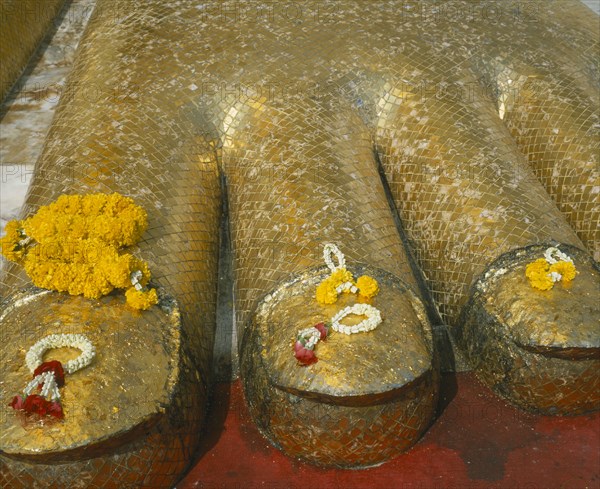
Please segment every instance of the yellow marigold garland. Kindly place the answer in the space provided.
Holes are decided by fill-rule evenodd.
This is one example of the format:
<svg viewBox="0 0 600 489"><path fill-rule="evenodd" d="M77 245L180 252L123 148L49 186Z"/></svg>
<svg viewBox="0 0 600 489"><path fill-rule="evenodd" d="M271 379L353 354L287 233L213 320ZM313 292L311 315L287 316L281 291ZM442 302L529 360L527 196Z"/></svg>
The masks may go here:
<svg viewBox="0 0 600 489"><path fill-rule="evenodd" d="M147 263L120 249L136 244L147 227L147 215L143 208L136 205L132 199L116 193L110 194L99 193L84 195L63 195L50 205L41 207L36 214L22 221L10 221L6 227L6 236L0 240L1 252L8 260L21 263L35 286L97 299L115 289L128 289L126 296L128 304L137 309L147 309L159 301L155 289L145 290L151 275ZM137 272L140 276L134 283L131 276Z"/></svg>
<svg viewBox="0 0 600 489"><path fill-rule="evenodd" d="M128 304L137 309L141 309L143 310L147 309L158 302L157 294L155 289L151 289L147 292L138 291L134 288L129 288L125 293Z"/></svg>
<svg viewBox="0 0 600 489"><path fill-rule="evenodd" d="M526 270L526 277L529 279L531 286L540 290L548 290L553 287L554 283L549 273L549 264L543 257L527 265Z"/></svg>
<svg viewBox="0 0 600 489"><path fill-rule="evenodd" d="M316 298L319 303L324 304L332 304L336 302L338 295L335 282L327 278L320 283L317 287L316 292Z"/></svg>
<svg viewBox="0 0 600 489"><path fill-rule="evenodd" d="M555 272L561 275L563 282L569 282L573 280L578 272L577 271L575 266L572 262L564 261L559 261L556 263L551 265L549 270L551 273Z"/></svg>
<svg viewBox="0 0 600 489"><path fill-rule="evenodd" d="M344 268L339 268L334 271L330 275L329 279L336 287L344 283L349 282L353 282L353 274Z"/></svg>
<svg viewBox="0 0 600 489"><path fill-rule="evenodd" d="M540 258L527 265L525 273L532 287L541 290L549 290L553 288L555 282L562 281L567 283L573 280L578 273L574 264L571 258L556 248L552 247L545 250L545 258ZM558 261L554 256L558 256Z"/></svg>
<svg viewBox="0 0 600 489"><path fill-rule="evenodd" d="M143 208L136 205L132 199L116 193L110 194L99 194L82 195L62 195L54 202L47 206L41 207L36 214L23 221L23 228L28 236L40 243L58 236L62 239L76 240L81 239L98 239L119 248L134 245L140 238L147 226L147 215Z"/></svg>
<svg viewBox="0 0 600 489"><path fill-rule="evenodd" d="M23 256L25 248L24 243L20 244L25 240L25 236L22 230L20 221L9 221L6 225L5 230L6 234L0 241L1 250L3 255L10 261L19 261Z"/></svg>

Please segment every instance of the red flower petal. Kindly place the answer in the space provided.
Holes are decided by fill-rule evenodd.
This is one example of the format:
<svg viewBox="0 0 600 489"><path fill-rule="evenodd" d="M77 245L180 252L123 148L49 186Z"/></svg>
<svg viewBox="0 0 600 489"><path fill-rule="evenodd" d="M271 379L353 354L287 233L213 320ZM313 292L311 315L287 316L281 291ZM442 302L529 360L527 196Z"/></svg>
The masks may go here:
<svg viewBox="0 0 600 489"><path fill-rule="evenodd" d="M43 373L50 371L54 372L55 379L59 388L64 386L64 371L61 362L55 360L42 363L39 367L35 369L34 373L34 377Z"/></svg>
<svg viewBox="0 0 600 489"><path fill-rule="evenodd" d="M19 395L18 395L13 398L13 399L9 405L10 406L14 409L17 410L23 409L24 402L23 398Z"/></svg>
<svg viewBox="0 0 600 489"><path fill-rule="evenodd" d="M44 397L34 394L27 396L23 405L23 409L28 413L32 414L36 413L41 416L45 416L47 413L50 404Z"/></svg>
<svg viewBox="0 0 600 489"><path fill-rule="evenodd" d="M48 407L48 414L56 418L60 419L64 417L64 415L61 404L58 402L51 402L49 406Z"/></svg>
<svg viewBox="0 0 600 489"><path fill-rule="evenodd" d="M303 348L296 351L295 356L303 365L310 365L317 362L318 360L313 350Z"/></svg>
<svg viewBox="0 0 600 489"><path fill-rule="evenodd" d="M317 324L314 327L321 333L320 340L325 340L327 336L327 328L326 328L324 323L322 322Z"/></svg>

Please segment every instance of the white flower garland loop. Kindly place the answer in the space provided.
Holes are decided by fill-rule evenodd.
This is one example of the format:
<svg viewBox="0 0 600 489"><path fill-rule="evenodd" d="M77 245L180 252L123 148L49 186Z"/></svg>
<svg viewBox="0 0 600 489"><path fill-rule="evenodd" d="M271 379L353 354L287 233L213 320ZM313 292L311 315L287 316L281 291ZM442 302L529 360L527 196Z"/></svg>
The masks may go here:
<svg viewBox="0 0 600 489"><path fill-rule="evenodd" d="M342 269L345 268L345 259L344 255L338 247L334 244L329 243L325 245L323 253L324 260L326 264L332 273L338 269ZM334 254L338 261L338 265L336 267L333 262L332 255Z"/></svg>
<svg viewBox="0 0 600 489"><path fill-rule="evenodd" d="M548 263L552 265L560 261L564 261L568 262L573 263L573 259L566 254L561 251L556 247L548 247L544 253L544 257ZM558 258L554 258L555 255Z"/></svg>
<svg viewBox="0 0 600 489"><path fill-rule="evenodd" d="M552 265L560 261L563 261L573 263L573 259L569 256L561 251L556 247L550 247L545 250L544 255L545 260L551 265ZM559 273L554 271L547 274L554 283L558 282L562 280L562 275Z"/></svg>
<svg viewBox="0 0 600 489"><path fill-rule="evenodd" d="M368 304L361 303L346 307L337 313L332 319L331 325L334 331L349 335L364 332L373 331L382 321L381 312L376 308ZM368 316L366 317L368 318L353 326L348 326L340 323L343 319L352 314Z"/></svg>
<svg viewBox="0 0 600 489"><path fill-rule="evenodd" d="M64 366L65 373L71 374L82 368L88 366L91 362L95 355L95 347L87 337L81 334L52 334L36 342L29 350L26 355L25 361L27 366L32 373L43 363L43 356L46 351L50 349L65 347L75 348L81 350L81 354L76 358L67 362Z"/></svg>
<svg viewBox="0 0 600 489"><path fill-rule="evenodd" d="M134 287L137 291L142 291L143 289L143 285L139 282L143 279L143 274L141 270L134 270L136 271L132 272L130 276L131 282Z"/></svg>

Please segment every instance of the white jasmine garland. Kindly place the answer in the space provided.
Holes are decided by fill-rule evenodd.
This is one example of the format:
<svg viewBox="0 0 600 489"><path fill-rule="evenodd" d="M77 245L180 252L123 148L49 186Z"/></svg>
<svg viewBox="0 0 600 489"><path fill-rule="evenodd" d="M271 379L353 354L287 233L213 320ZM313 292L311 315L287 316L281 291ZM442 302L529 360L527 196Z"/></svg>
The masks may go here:
<svg viewBox="0 0 600 489"><path fill-rule="evenodd" d="M319 337L316 337L311 335L308 339L307 344L306 342L305 348L310 349L314 349L314 348L316 344L319 340Z"/></svg>
<svg viewBox="0 0 600 489"><path fill-rule="evenodd" d="M552 265L560 261L564 261L568 262L573 263L572 258L555 247L548 247L544 253L544 257L548 263Z"/></svg>
<svg viewBox="0 0 600 489"><path fill-rule="evenodd" d="M324 260L329 269L333 272L338 269L342 269L345 268L345 258L343 254L339 248L334 244L329 243L325 245L323 254ZM333 262L332 255L334 253L338 261L338 265L336 267Z"/></svg>
<svg viewBox="0 0 600 489"><path fill-rule="evenodd" d="M553 271L548 274L552 280L553 282L557 282L561 280L562 279L562 275L560 273L556 272Z"/></svg>
<svg viewBox="0 0 600 489"><path fill-rule="evenodd" d="M333 330L337 332L343 333L348 335L363 332L373 331L382 321L381 312L376 308L368 304L360 303L345 308L338 312L331 320ZM351 314L368 316L366 317L368 318L353 326L347 326L340 323L343 319Z"/></svg>
<svg viewBox="0 0 600 489"><path fill-rule="evenodd" d="M42 385L40 395L44 397L49 396L52 401L56 401L60 399L60 395L54 374L53 372L49 371L36 376L26 387L23 392L26 396L30 395L32 391L38 387L38 385Z"/></svg>
<svg viewBox="0 0 600 489"><path fill-rule="evenodd" d="M143 278L143 274L141 270L137 270L133 272L132 272L130 276L131 282L134 287L137 291L143 291L143 287L139 281Z"/></svg>
<svg viewBox="0 0 600 489"><path fill-rule="evenodd" d="M573 259L561 251L556 247L550 247L545 250L544 255L545 260L551 265L552 265L560 261L564 261L568 262L573 263ZM560 273L554 271L547 274L554 283L561 281L562 277Z"/></svg>
<svg viewBox="0 0 600 489"><path fill-rule="evenodd" d="M36 414L43 416L47 415L62 419L64 414L60 401L59 385L64 383L63 375L73 373L90 364L95 355L95 349L92 343L86 336L79 334L52 334L36 342L28 351L25 357L26 365L35 377L28 383L23 392L24 396L16 395L10 404L13 409L24 411L27 415ZM60 362L54 361L44 364L43 355L48 349L70 347L81 350L81 354L75 359L68 362L63 366ZM39 388L39 395L32 393ZM35 374L41 366L40 373ZM33 398L33 402L28 401Z"/></svg>
<svg viewBox="0 0 600 489"><path fill-rule="evenodd" d="M319 336L320 334L320 332L314 327L308 327L298 332L299 336Z"/></svg>
<svg viewBox="0 0 600 489"><path fill-rule="evenodd" d="M304 348L312 350L320 339L322 333L315 327L309 327L311 328L306 328L298 332L298 342L302 339L306 340L306 345L305 343Z"/></svg>
<svg viewBox="0 0 600 489"><path fill-rule="evenodd" d="M29 350L26 355L25 361L27 366L32 373L43 363L43 356L46 351L50 349L64 347L71 347L81 350L81 355L74 359L67 362L64 366L65 373L71 374L84 367L88 366L91 362L95 355L95 348L89 339L85 336L81 334L52 334L36 342Z"/></svg>
<svg viewBox="0 0 600 489"><path fill-rule="evenodd" d="M360 294L367 298L371 298L378 293L378 284L374 278L366 276L360 277L356 282L352 273L346 269L345 256L335 244L328 243L324 246L324 250L323 254L325 263L331 272L330 276L321 281L316 290L316 300L322 304L328 304L336 302L339 295L344 292L355 294ZM363 291L357 284L362 280L365 286ZM339 265L334 265L333 254L337 259ZM332 296L335 292L335 298Z"/></svg>
<svg viewBox="0 0 600 489"><path fill-rule="evenodd" d="M336 291L338 294L348 290L352 293L357 293L359 289L353 284L350 282L345 282L336 288Z"/></svg>

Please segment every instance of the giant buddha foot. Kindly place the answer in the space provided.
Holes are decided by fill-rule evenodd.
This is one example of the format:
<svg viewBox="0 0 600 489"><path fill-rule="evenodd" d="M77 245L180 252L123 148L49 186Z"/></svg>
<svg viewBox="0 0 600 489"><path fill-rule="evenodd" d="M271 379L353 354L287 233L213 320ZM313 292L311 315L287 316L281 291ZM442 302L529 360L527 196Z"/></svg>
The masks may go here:
<svg viewBox="0 0 600 489"><path fill-rule="evenodd" d="M139 312L131 308L118 290L95 298L64 285L51 292L31 286L58 282L54 273L28 278L18 262L2 276L2 358L7 374L0 390L3 413L0 440L0 477L9 487L72 486L76 480L89 487L171 487L193 459L210 384L221 175L227 192L235 278L235 306L241 377L250 412L264 436L287 454L321 466L357 468L379 464L412 447L435 418L441 352L425 310L429 295L418 284L426 284L458 350L492 390L524 409L546 414L577 414L598 409L600 249L600 217L597 125L598 71L593 49L599 43L595 21L577 1L537 2L509 9L501 2L340 1L335 3L181 2L98 0L40 159L23 214L24 219L64 194L118 193L132 198L147 213L148 225L130 252L148 264L158 302ZM85 335L97 351L90 364L68 376L62 389L62 419L27 414L13 398L31 379L27 353L36 342L52 333ZM31 244L25 224L19 242L3 252L14 257ZM77 352L57 348L53 358L67 364ZM104 257L89 258L99 270Z"/></svg>

